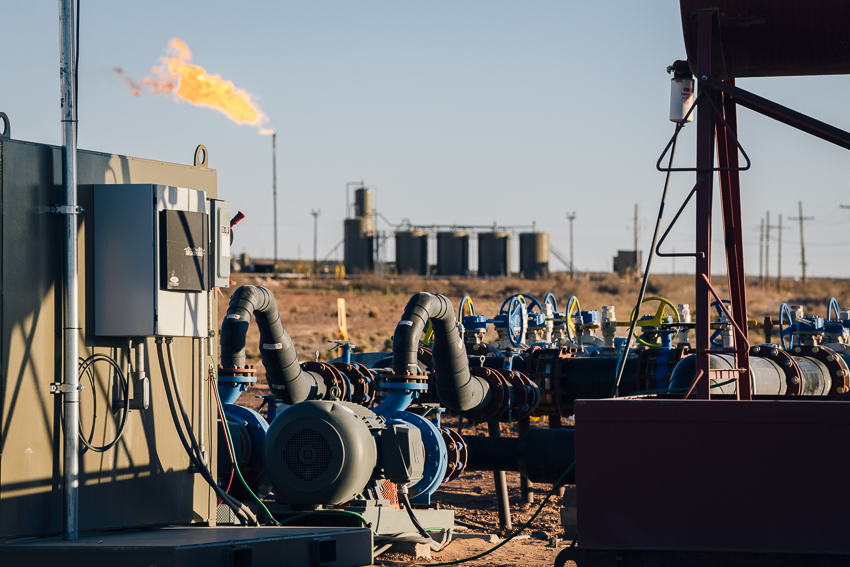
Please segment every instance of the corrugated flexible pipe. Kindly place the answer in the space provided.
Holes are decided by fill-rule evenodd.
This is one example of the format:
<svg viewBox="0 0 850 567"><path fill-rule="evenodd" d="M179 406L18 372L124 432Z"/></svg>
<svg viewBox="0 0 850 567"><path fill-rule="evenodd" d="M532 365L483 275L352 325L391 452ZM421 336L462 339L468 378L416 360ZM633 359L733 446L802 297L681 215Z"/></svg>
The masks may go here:
<svg viewBox="0 0 850 567"><path fill-rule="evenodd" d="M287 405L309 400L323 399L328 391L321 376L301 369L292 340L283 328L274 297L271 291L263 287L246 285L236 289L231 297L227 313L222 324L220 336L221 365L224 370L231 368L243 368L245 364L245 354L246 336L252 317L256 318L260 333L260 352L270 390Z"/></svg>
<svg viewBox="0 0 850 567"><path fill-rule="evenodd" d="M445 296L419 292L411 297L393 335L393 371L395 375L418 375L417 354L420 338L428 321L431 321L434 333L433 362L436 373L437 392L441 401L447 408L458 411L468 411L482 408L490 402L491 394L489 384L481 378L471 375L466 350L458 333L456 320L451 302Z"/></svg>

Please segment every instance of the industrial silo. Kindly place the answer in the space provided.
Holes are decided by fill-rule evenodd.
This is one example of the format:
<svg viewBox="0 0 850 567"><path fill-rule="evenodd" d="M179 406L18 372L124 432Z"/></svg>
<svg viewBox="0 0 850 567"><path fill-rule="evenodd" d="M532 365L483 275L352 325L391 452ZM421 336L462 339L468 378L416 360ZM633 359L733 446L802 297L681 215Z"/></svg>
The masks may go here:
<svg viewBox="0 0 850 567"><path fill-rule="evenodd" d="M467 275L469 270L469 237L468 233L461 231L446 231L437 233L437 275Z"/></svg>
<svg viewBox="0 0 850 567"><path fill-rule="evenodd" d="M368 188L362 187L355 190L355 208L354 213L355 217L372 217L372 190Z"/></svg>
<svg viewBox="0 0 850 567"><path fill-rule="evenodd" d="M406 230L397 232L395 236L396 250L396 269L398 274L405 274L428 275L428 236L427 232L420 230Z"/></svg>
<svg viewBox="0 0 850 567"><path fill-rule="evenodd" d="M371 217L357 217L344 220L344 266L347 273L370 272L374 269L373 238L372 221Z"/></svg>
<svg viewBox="0 0 850 567"><path fill-rule="evenodd" d="M544 232L520 233L520 271L523 276L527 278L534 278L547 277L549 273L549 257L550 251L549 234Z"/></svg>
<svg viewBox="0 0 850 567"><path fill-rule="evenodd" d="M510 241L509 234L505 232L483 232L478 234L478 276L505 276L510 275Z"/></svg>

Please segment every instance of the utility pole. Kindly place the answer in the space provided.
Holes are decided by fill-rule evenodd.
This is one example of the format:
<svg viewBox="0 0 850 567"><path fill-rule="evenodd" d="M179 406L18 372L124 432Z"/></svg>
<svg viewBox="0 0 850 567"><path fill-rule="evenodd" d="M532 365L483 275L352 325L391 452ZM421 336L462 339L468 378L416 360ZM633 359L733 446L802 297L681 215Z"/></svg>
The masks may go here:
<svg viewBox="0 0 850 567"><path fill-rule="evenodd" d="M634 231L634 242L635 274L638 274L641 270L641 263L639 259L638 240L638 233L639 229L638 222L638 205L636 202L634 210L634 223L633 227Z"/></svg>
<svg viewBox="0 0 850 567"><path fill-rule="evenodd" d="M799 221L801 254L802 278L802 282L806 284L806 270L807 264L805 258L805 252L803 228L803 222L809 220L814 220L815 217L804 217L802 209L802 201L798 201L798 205L799 217L793 217L789 220L795 220Z"/></svg>
<svg viewBox="0 0 850 567"><path fill-rule="evenodd" d="M767 211L764 216L765 220L764 225L764 289L770 288L770 211Z"/></svg>
<svg viewBox="0 0 850 567"><path fill-rule="evenodd" d="M782 247L782 216L783 215L779 214L778 227L778 241L777 264L777 291L781 291L781 282L782 278L781 271Z"/></svg>
<svg viewBox="0 0 850 567"><path fill-rule="evenodd" d="M317 222L318 218L321 213L321 209L316 210L311 210L311 214L313 215L314 219L314 226L313 259L313 275L315 278L318 274L317 263Z"/></svg>
<svg viewBox="0 0 850 567"><path fill-rule="evenodd" d="M575 275L573 250L573 222L576 217L575 211L571 213L567 213L567 219L569 220L570 228L570 279L574 279Z"/></svg>
<svg viewBox="0 0 850 567"><path fill-rule="evenodd" d="M786 226L783 229L782 220L782 215L780 214L778 218L778 225L769 225L769 213L768 211L768 221L766 224L766 228L768 235L771 229L775 229L778 230L777 245L778 249L777 254L777 290L781 290L781 282L782 278L781 271L782 247L782 230L790 228ZM769 236L768 238L766 244L766 256L765 261L766 267L769 259L769 254L767 254L769 243ZM769 286L769 275L766 275L766 279Z"/></svg>
<svg viewBox="0 0 850 567"><path fill-rule="evenodd" d="M764 259L763 261L764 255L763 256L764 248L765 223L764 219L761 219L760 227L759 248L759 286L764 287L763 265Z"/></svg>
<svg viewBox="0 0 850 567"><path fill-rule="evenodd" d="M277 209L276 173L276 133L272 133L273 166L273 237L274 241L273 246L274 253L273 264L273 271L275 278L278 274L278 232Z"/></svg>

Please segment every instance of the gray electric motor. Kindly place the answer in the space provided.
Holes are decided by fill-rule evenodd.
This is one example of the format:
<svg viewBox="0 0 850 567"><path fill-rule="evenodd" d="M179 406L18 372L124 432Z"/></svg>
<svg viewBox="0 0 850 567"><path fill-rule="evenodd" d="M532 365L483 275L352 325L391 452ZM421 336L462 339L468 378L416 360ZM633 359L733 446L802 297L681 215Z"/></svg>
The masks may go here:
<svg viewBox="0 0 850 567"><path fill-rule="evenodd" d="M306 401L286 408L272 423L263 444L264 469L279 502L300 505L335 505L345 503L359 496L371 481L386 478L401 485L421 479L424 466L424 447L419 429L414 426L395 420L388 422L362 406L345 402L323 401Z"/></svg>

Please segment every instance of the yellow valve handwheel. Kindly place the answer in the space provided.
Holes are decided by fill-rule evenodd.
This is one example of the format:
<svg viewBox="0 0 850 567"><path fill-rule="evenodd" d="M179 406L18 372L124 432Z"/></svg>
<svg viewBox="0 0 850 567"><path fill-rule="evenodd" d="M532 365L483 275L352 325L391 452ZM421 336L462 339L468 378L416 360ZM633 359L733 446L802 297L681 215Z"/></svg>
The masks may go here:
<svg viewBox="0 0 850 567"><path fill-rule="evenodd" d="M668 306L672 309L675 323L680 323L678 310L675 305L665 298L654 296L645 298L641 303L646 303L652 301L657 301L660 305L652 319L637 321L636 326L643 327L653 327L658 328L662 325L665 310ZM635 336L636 341L641 344L651 348L661 348L661 343L652 343L645 341L639 337ZM632 311L629 322L633 321L636 315L637 307Z"/></svg>

